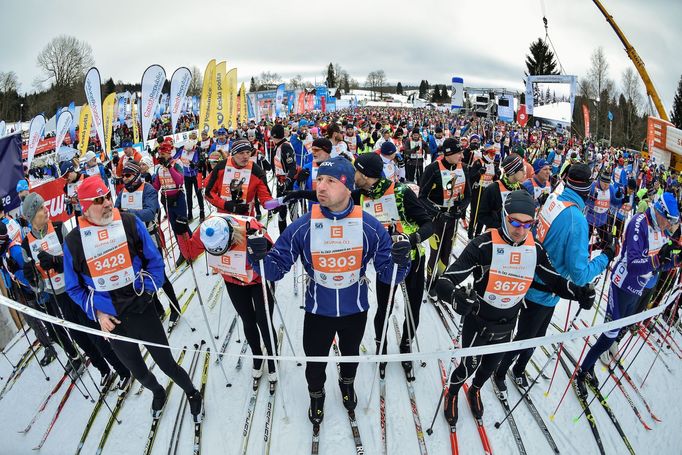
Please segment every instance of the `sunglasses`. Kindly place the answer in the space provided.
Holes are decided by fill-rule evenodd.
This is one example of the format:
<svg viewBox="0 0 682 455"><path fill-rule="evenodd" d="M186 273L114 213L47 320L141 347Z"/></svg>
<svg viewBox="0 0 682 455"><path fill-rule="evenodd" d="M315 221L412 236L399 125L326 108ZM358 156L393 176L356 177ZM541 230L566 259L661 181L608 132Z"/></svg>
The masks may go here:
<svg viewBox="0 0 682 455"><path fill-rule="evenodd" d="M123 176L121 177L125 178L129 178L133 177L133 174L126 173L121 175Z"/></svg>
<svg viewBox="0 0 682 455"><path fill-rule="evenodd" d="M111 192L110 192L106 194L106 195L93 198L87 198L83 200L90 200L92 201L92 205L101 205L103 204L105 200L111 201L112 197Z"/></svg>
<svg viewBox="0 0 682 455"><path fill-rule="evenodd" d="M521 227L525 229L529 229L536 225L537 220L532 220L527 222L523 222L511 217L512 216L507 216L507 220L513 227L517 228Z"/></svg>

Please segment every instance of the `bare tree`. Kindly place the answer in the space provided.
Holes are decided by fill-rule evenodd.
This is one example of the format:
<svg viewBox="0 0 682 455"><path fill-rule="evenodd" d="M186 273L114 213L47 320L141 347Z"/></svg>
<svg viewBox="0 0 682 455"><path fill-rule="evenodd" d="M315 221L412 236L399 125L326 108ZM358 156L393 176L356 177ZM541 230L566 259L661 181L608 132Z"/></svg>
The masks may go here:
<svg viewBox="0 0 682 455"><path fill-rule="evenodd" d="M203 82L202 75L200 68L194 65L191 69L191 78L187 94L189 96L200 96L201 94L202 86Z"/></svg>
<svg viewBox="0 0 682 455"><path fill-rule="evenodd" d="M62 88L70 87L82 81L86 71L94 65L94 59L92 55L92 50L89 44L79 40L72 36L60 35L49 42L38 55L37 59L37 63L44 73L44 78L42 82L52 81L58 90Z"/></svg>
<svg viewBox="0 0 682 455"><path fill-rule="evenodd" d="M640 78L639 76L632 67L627 67L623 72L621 76L621 84L623 93L627 101L631 103L635 109L635 115L639 109L642 108L643 98L640 88Z"/></svg>
<svg viewBox="0 0 682 455"><path fill-rule="evenodd" d="M372 93L372 98L374 101L375 97L375 91L378 85L377 82L377 76L376 71L371 71L366 78L365 87L369 88Z"/></svg>
<svg viewBox="0 0 682 455"><path fill-rule="evenodd" d="M302 77L299 73L297 75L290 79L289 83L287 84L289 89L296 89L301 88L304 86L303 82Z"/></svg>
<svg viewBox="0 0 682 455"><path fill-rule="evenodd" d="M7 94L11 92L18 92L20 85L18 81L18 77L14 71L10 71L6 72L0 72L0 94Z"/></svg>
<svg viewBox="0 0 682 455"><path fill-rule="evenodd" d="M265 71L261 73L259 79L261 89L269 89L274 88L281 83L281 77L278 73L274 72Z"/></svg>
<svg viewBox="0 0 682 455"><path fill-rule="evenodd" d="M614 88L615 84L608 77L608 73L609 65L607 61L602 47L598 47L591 55L591 65L587 75L587 80L590 85L590 93L596 97L597 105L597 120L595 123L595 137L598 137L600 122L605 115L604 108L609 101L608 97L614 93Z"/></svg>

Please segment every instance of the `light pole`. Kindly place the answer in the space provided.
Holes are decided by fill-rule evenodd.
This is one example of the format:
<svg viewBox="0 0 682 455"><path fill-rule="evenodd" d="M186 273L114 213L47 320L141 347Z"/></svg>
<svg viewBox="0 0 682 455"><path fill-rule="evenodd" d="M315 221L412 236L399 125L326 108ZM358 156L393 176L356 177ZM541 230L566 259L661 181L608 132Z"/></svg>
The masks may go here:
<svg viewBox="0 0 682 455"><path fill-rule="evenodd" d="M23 121L23 108L24 104L22 103L20 103L20 123L24 122Z"/></svg>

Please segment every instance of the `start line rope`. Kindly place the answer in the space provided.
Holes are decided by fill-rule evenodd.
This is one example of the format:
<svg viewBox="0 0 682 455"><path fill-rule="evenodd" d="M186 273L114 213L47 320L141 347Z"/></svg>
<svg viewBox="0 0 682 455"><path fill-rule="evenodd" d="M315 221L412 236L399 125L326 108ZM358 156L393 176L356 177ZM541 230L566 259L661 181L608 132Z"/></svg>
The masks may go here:
<svg viewBox="0 0 682 455"><path fill-rule="evenodd" d="M223 353L226 357L254 359L276 359L281 361L310 362L368 363L383 362L413 361L422 359L475 356L533 348L554 343L562 343L579 338L587 337L627 326L658 315L674 302L676 297L682 290L679 285L668 292L666 302L652 309L628 317L582 329L572 330L566 332L523 340L491 345L462 348L453 348L446 350L400 354L388 354L380 355L372 354L348 356L284 356L252 355L236 353ZM59 325L71 329L110 339L163 348L178 351L185 349L189 352L195 352L206 353L202 350L152 343L137 339L109 333L64 320L23 305L0 294L0 304L43 321Z"/></svg>

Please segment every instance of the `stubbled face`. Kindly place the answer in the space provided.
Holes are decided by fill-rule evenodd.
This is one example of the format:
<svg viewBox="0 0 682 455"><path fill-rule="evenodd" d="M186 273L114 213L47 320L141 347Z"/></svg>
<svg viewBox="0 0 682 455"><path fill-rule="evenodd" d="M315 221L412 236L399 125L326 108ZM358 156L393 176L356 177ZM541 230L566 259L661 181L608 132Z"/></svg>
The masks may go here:
<svg viewBox="0 0 682 455"><path fill-rule="evenodd" d="M526 237L528 233L529 229L522 226L518 227L514 227L510 222L508 218L518 221L522 223L529 223L534 221L534 219L526 214L518 213L508 214L504 221L506 224L507 230L512 240L516 243L522 242Z"/></svg>
<svg viewBox="0 0 682 455"><path fill-rule="evenodd" d="M107 193L107 196L101 196L104 201L100 204L92 203L88 208L86 212L87 218L94 224L102 226L110 224L113 219L113 202L111 198L111 193Z"/></svg>
<svg viewBox="0 0 682 455"><path fill-rule="evenodd" d="M318 175L316 182L316 192L319 203L323 206L335 211L344 208L347 203L350 193L348 189L342 182L335 178L327 175Z"/></svg>

